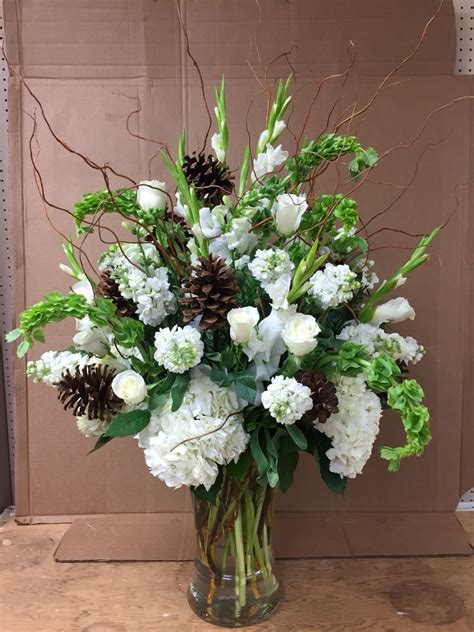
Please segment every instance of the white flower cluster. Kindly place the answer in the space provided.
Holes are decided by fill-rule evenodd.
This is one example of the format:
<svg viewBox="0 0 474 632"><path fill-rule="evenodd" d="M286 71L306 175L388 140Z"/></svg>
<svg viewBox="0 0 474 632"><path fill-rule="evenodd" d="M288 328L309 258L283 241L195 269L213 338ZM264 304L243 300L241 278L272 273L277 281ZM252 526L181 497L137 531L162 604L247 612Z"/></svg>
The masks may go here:
<svg viewBox="0 0 474 632"><path fill-rule="evenodd" d="M278 145L275 149L271 144L267 144L264 152L259 153L255 159L253 164L252 181L258 180L267 174L271 173L277 167L283 164L288 159L288 152L282 149L282 145Z"/></svg>
<svg viewBox="0 0 474 632"><path fill-rule="evenodd" d="M87 415L76 417L76 422L78 430L86 437L100 436L104 433L107 428L109 424L109 420L92 419L88 419Z"/></svg>
<svg viewBox="0 0 474 632"><path fill-rule="evenodd" d="M354 478L361 473L372 452L372 448L379 431L379 423L382 413L382 409L380 401L376 394L367 389L363 374L356 377L340 377L336 382L339 412L332 414L324 424L314 423L315 427L331 439L332 447L325 453L330 461L330 471L339 474L343 477Z"/></svg>
<svg viewBox="0 0 474 632"><path fill-rule="evenodd" d="M361 287L364 289L370 290L374 288L378 284L380 280L378 276L375 271L371 270L375 263L373 260L369 260L363 267L361 271Z"/></svg>
<svg viewBox="0 0 474 632"><path fill-rule="evenodd" d="M155 350L154 357L157 363L163 366L169 371L175 373L183 373L189 369L195 367L201 360L204 350L204 344L198 330L188 325L182 328L175 325L172 329L167 327L159 330L155 333Z"/></svg>
<svg viewBox="0 0 474 632"><path fill-rule="evenodd" d="M369 355L373 357L385 352L394 359L408 363L415 363L421 360L424 354L424 348L412 337L403 337L397 333L388 333L376 326L369 324L348 324L337 337L338 339L355 343L364 347Z"/></svg>
<svg viewBox="0 0 474 632"><path fill-rule="evenodd" d="M313 403L310 389L298 382L293 378L285 377L278 375L272 379L270 384L262 394L261 399L263 407L269 410L271 416L278 422L287 425L292 424L301 419L303 415L313 407Z"/></svg>
<svg viewBox="0 0 474 632"><path fill-rule="evenodd" d="M178 488L183 485L203 486L208 490L215 481L218 473L218 466L237 461L240 455L247 448L249 436L243 429L243 418L240 412L243 407L234 391L228 388L223 388L213 383L203 369L197 368L192 373L192 377L181 407L175 412L171 412L171 402L165 403L162 408L152 414L150 423L139 435L139 446L144 449L145 459L152 474L160 478L170 487Z"/></svg>
<svg viewBox="0 0 474 632"><path fill-rule="evenodd" d="M77 366L84 367L89 361L89 356L83 353L66 351L50 351L42 354L39 360L27 362L27 375L33 378L34 382L42 382L50 386L55 386L60 380L63 373L67 370L74 371Z"/></svg>
<svg viewBox="0 0 474 632"><path fill-rule="evenodd" d="M349 301L353 298L353 292L359 288L360 284L357 279L357 275L346 264L338 265L327 263L323 270L318 270L309 280L309 288L308 293L316 299L323 309L333 308Z"/></svg>
<svg viewBox="0 0 474 632"><path fill-rule="evenodd" d="M136 312L143 323L148 325L155 326L159 325L167 315L175 313L177 306L175 296L170 290L167 268L161 266L158 250L151 244L124 244L121 250L109 251L102 260L99 267L101 271L109 271L118 284L120 293L125 299L132 300L137 306Z"/></svg>
<svg viewBox="0 0 474 632"><path fill-rule="evenodd" d="M287 298L291 283L294 266L290 259L288 253L281 249L275 248L276 249L257 250L254 258L252 262L248 264L249 269L252 274L260 283L269 296L275 309L284 308L288 308Z"/></svg>

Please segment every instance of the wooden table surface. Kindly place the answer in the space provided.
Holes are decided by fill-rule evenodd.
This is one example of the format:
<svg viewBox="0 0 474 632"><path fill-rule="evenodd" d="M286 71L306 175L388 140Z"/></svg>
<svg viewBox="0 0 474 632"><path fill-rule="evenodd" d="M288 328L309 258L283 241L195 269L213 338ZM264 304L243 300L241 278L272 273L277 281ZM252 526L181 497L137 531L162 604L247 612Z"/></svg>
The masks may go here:
<svg viewBox="0 0 474 632"><path fill-rule="evenodd" d="M218 629L199 620L189 610L186 601L186 590L191 571L191 563L101 563L59 564L53 561L53 552L68 525L18 526L10 519L0 527L0 632L140 632L144 631L199 632ZM245 630L263 632L316 630L336 632L368 631L401 632L472 632L474 628L474 557L440 557L434 558L294 560L276 562L276 573L284 584L284 600L277 613L268 622ZM474 541L474 513L458 515Z"/></svg>

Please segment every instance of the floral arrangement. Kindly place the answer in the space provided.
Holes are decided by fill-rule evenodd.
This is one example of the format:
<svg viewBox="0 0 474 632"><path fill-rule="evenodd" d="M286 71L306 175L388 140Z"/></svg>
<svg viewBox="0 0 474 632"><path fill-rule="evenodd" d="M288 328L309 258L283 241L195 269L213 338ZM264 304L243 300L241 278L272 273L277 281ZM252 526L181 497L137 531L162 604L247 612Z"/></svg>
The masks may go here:
<svg viewBox="0 0 474 632"><path fill-rule="evenodd" d="M117 437L135 436L151 473L171 487L189 486L197 499L209 503L205 517L198 526L203 557L214 566L212 544L217 541L220 525L232 525L232 537L224 542L224 556L234 552L238 578L258 567L268 582L272 574L266 542L267 524L260 518L269 506L264 492L252 490L247 499L234 490L253 471L261 490L290 487L300 451L313 455L326 485L342 494L347 480L361 474L372 452L386 407L400 414L407 441L400 447L382 447L380 454L394 472L405 457L421 455L430 438L429 415L421 386L407 375L409 366L421 360L424 350L415 339L397 334L392 325L416 316L407 299L387 297L405 283L407 274L429 259L426 251L439 229L423 237L411 255L388 279L380 281L373 267L355 199L346 194L315 194L315 176L346 156L350 180L359 184L377 164L377 151L361 145L355 136L328 133L304 142L292 156L278 140L286 128L285 114L290 102L290 80L280 83L255 149L247 146L237 179L227 164L228 139L224 83L216 90L216 130L211 143L215 154L187 153L185 135L181 135L176 160L166 150L161 153L169 174L167 183L150 179L130 187L87 194L74 206L74 220L78 235L94 232L98 214L117 212L130 236L111 245L100 258L96 277L84 269L72 241L63 245L68 264L61 267L73 278L70 294L51 293L21 314L18 326L7 339L22 338L17 353L23 356L36 341L44 342L43 326L72 316L78 329L68 350L47 352L27 365L28 376L57 389L59 401L77 418L77 429L87 437L96 437L95 451ZM246 600L237 582L237 600L242 608ZM234 504L224 504L227 497L235 498Z"/></svg>

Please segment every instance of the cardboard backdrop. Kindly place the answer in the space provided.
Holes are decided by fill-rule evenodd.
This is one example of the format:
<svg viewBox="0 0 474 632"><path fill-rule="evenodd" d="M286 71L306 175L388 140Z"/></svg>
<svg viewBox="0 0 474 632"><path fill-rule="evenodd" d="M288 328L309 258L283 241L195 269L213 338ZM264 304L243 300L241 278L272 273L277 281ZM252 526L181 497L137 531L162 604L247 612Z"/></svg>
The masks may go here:
<svg viewBox="0 0 474 632"><path fill-rule="evenodd" d="M418 141L406 148L431 110L472 91L472 78L453 76L454 15L447 1L418 54L390 81L372 107L351 129L381 152L402 145L381 163L357 198L365 219L393 204L383 217L371 223L371 233L384 226L413 233L426 232L457 210L434 246L431 262L411 275L403 290L416 309L417 319L399 329L418 338L427 349L426 359L412 372L422 381L432 413L433 440L422 459L406 460L398 474L390 474L377 454L379 445L395 445L404 440L400 420L386 414L374 454L363 475L350 482L344 499L331 494L324 487L311 459L302 459L293 488L277 502L280 512L287 512L294 524L308 512L325 512L353 525L367 512L387 512L378 533L386 532L387 516L405 516L409 532L422 512L432 531L413 547L419 552L466 552L466 542L449 516L463 491L472 485L472 407L469 402L472 379L472 229L469 213L473 112L470 100L460 101L429 119ZM160 146L127 133L127 116L140 105L142 111L129 118L132 133L175 147L180 130L187 128L188 152L201 147L207 123L198 77L187 53L173 1L155 0L5 0L7 55L39 99L56 133L76 150L138 180L150 177L170 180L158 158L148 163ZM317 135L327 127L327 116L335 104L332 122L341 112L366 103L383 77L414 47L425 22L435 9L435 0L260 0L190 0L180 3L191 50L201 66L207 96L212 99L214 85L225 75L230 129L230 165L237 166L247 141L245 118L249 103L248 129L256 136L264 126L266 99L252 73L263 74L261 64L275 60L268 72L268 81L295 73L295 93L289 128L281 140L287 149L292 147L321 78L345 71L350 53L357 61L341 97L341 77L326 82L309 117L307 135ZM142 456L133 439L117 440L99 452L87 457L91 444L77 432L72 416L61 411L52 389L26 382L23 361L16 364L16 505L19 518L26 522L95 514L138 514L159 512L170 524L190 509L189 494L183 490L173 491L149 475ZM16 261L15 312L56 288L67 289L68 278L58 270L61 238L51 229L34 183L29 147L34 112L38 119L38 142L33 145L48 200L69 210L84 192L104 187L99 175L58 145L51 137L33 100L13 73L9 82L11 148ZM390 230L375 235L373 256L381 279L402 262L417 239ZM30 357L69 346L71 327L64 325L50 327L46 348L39 344ZM49 219L66 235L73 231L68 214L49 208ZM87 245L93 261L104 246L92 237ZM319 183L318 192L332 191L335 173ZM448 521L433 532L433 515ZM374 552L389 550L387 537Z"/></svg>

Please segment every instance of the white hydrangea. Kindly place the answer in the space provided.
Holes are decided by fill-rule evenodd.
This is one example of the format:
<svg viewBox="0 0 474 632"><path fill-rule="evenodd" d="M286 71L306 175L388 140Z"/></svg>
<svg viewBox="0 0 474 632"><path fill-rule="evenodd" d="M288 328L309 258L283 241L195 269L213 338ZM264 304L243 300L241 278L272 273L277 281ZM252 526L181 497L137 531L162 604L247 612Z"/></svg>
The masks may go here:
<svg viewBox="0 0 474 632"><path fill-rule="evenodd" d="M50 351L42 354L39 360L27 362L27 375L33 378L34 382L42 382L50 386L55 386L60 380L63 373L67 370L74 371L77 366L83 367L88 363L90 359L88 355L79 352L61 351Z"/></svg>
<svg viewBox="0 0 474 632"><path fill-rule="evenodd" d="M144 244L126 244L122 246L123 253L119 249L108 252L102 259L99 268L102 272L109 271L118 284L119 293L126 299L133 301L136 305L136 312L143 323L148 325L155 326L159 325L167 315L175 313L177 306L176 298L170 290L167 267L162 267L158 251L152 244L146 243Z"/></svg>
<svg viewBox="0 0 474 632"><path fill-rule="evenodd" d="M278 375L272 379L270 384L262 394L261 399L263 407L269 410L271 416L278 422L287 425L292 424L301 419L303 415L313 407L313 403L310 389L298 382L293 378L285 377Z"/></svg>
<svg viewBox="0 0 474 632"><path fill-rule="evenodd" d="M76 417L77 429L86 437L100 436L104 433L107 428L109 424L109 420L101 420L97 418L92 420L88 419L87 415Z"/></svg>
<svg viewBox="0 0 474 632"><path fill-rule="evenodd" d="M408 363L416 363L421 360L424 354L424 349L413 337L403 337L397 333L388 333L379 327L369 324L360 324L350 324L345 327L337 337L338 339L352 342L356 344L362 345L370 356L374 357L382 353L386 353L394 359Z"/></svg>
<svg viewBox="0 0 474 632"><path fill-rule="evenodd" d="M243 428L242 404L233 389L220 387L211 381L205 368L198 367L192 371L192 377L182 404L177 411L171 413L171 401L166 402L161 408L152 414L150 424L138 435L140 447L144 449L145 460L152 474L160 478L170 487L178 488L184 485L211 487L217 478L218 467L237 460L246 449L250 438Z"/></svg>
<svg viewBox="0 0 474 632"><path fill-rule="evenodd" d="M309 287L308 291L309 295L314 296L323 309L336 307L351 300L353 296L353 292L359 288L360 284L355 273L346 264L338 265L327 263L323 270L318 270L309 280Z"/></svg>
<svg viewBox="0 0 474 632"><path fill-rule="evenodd" d="M157 363L174 373L183 373L189 369L198 365L204 352L204 344L201 338L200 332L196 329L188 325L182 328L176 325L171 329L167 327L159 330L155 333L155 350L154 357Z"/></svg>
<svg viewBox="0 0 474 632"><path fill-rule="evenodd" d="M267 174L272 172L277 167L283 164L288 159L288 152L283 150L282 145L278 145L275 149L271 144L267 144L265 152L258 153L257 157L254 160L253 164L252 181L258 180Z"/></svg>
<svg viewBox="0 0 474 632"><path fill-rule="evenodd" d="M333 472L349 478L354 478L361 473L372 452L372 448L379 431L379 423L382 413L382 409L380 401L376 394L367 389L363 374L356 377L339 377L336 383L338 402L338 412L331 415L325 423L316 422L314 427L331 439L332 447L325 453L330 461L329 469Z"/></svg>
<svg viewBox="0 0 474 632"><path fill-rule="evenodd" d="M253 276L261 283L262 287L267 293L272 301L272 305L276 309L288 307L287 297L290 289L294 265L290 259L288 253L281 249L274 248L263 250L257 250L254 258L248 267Z"/></svg>

